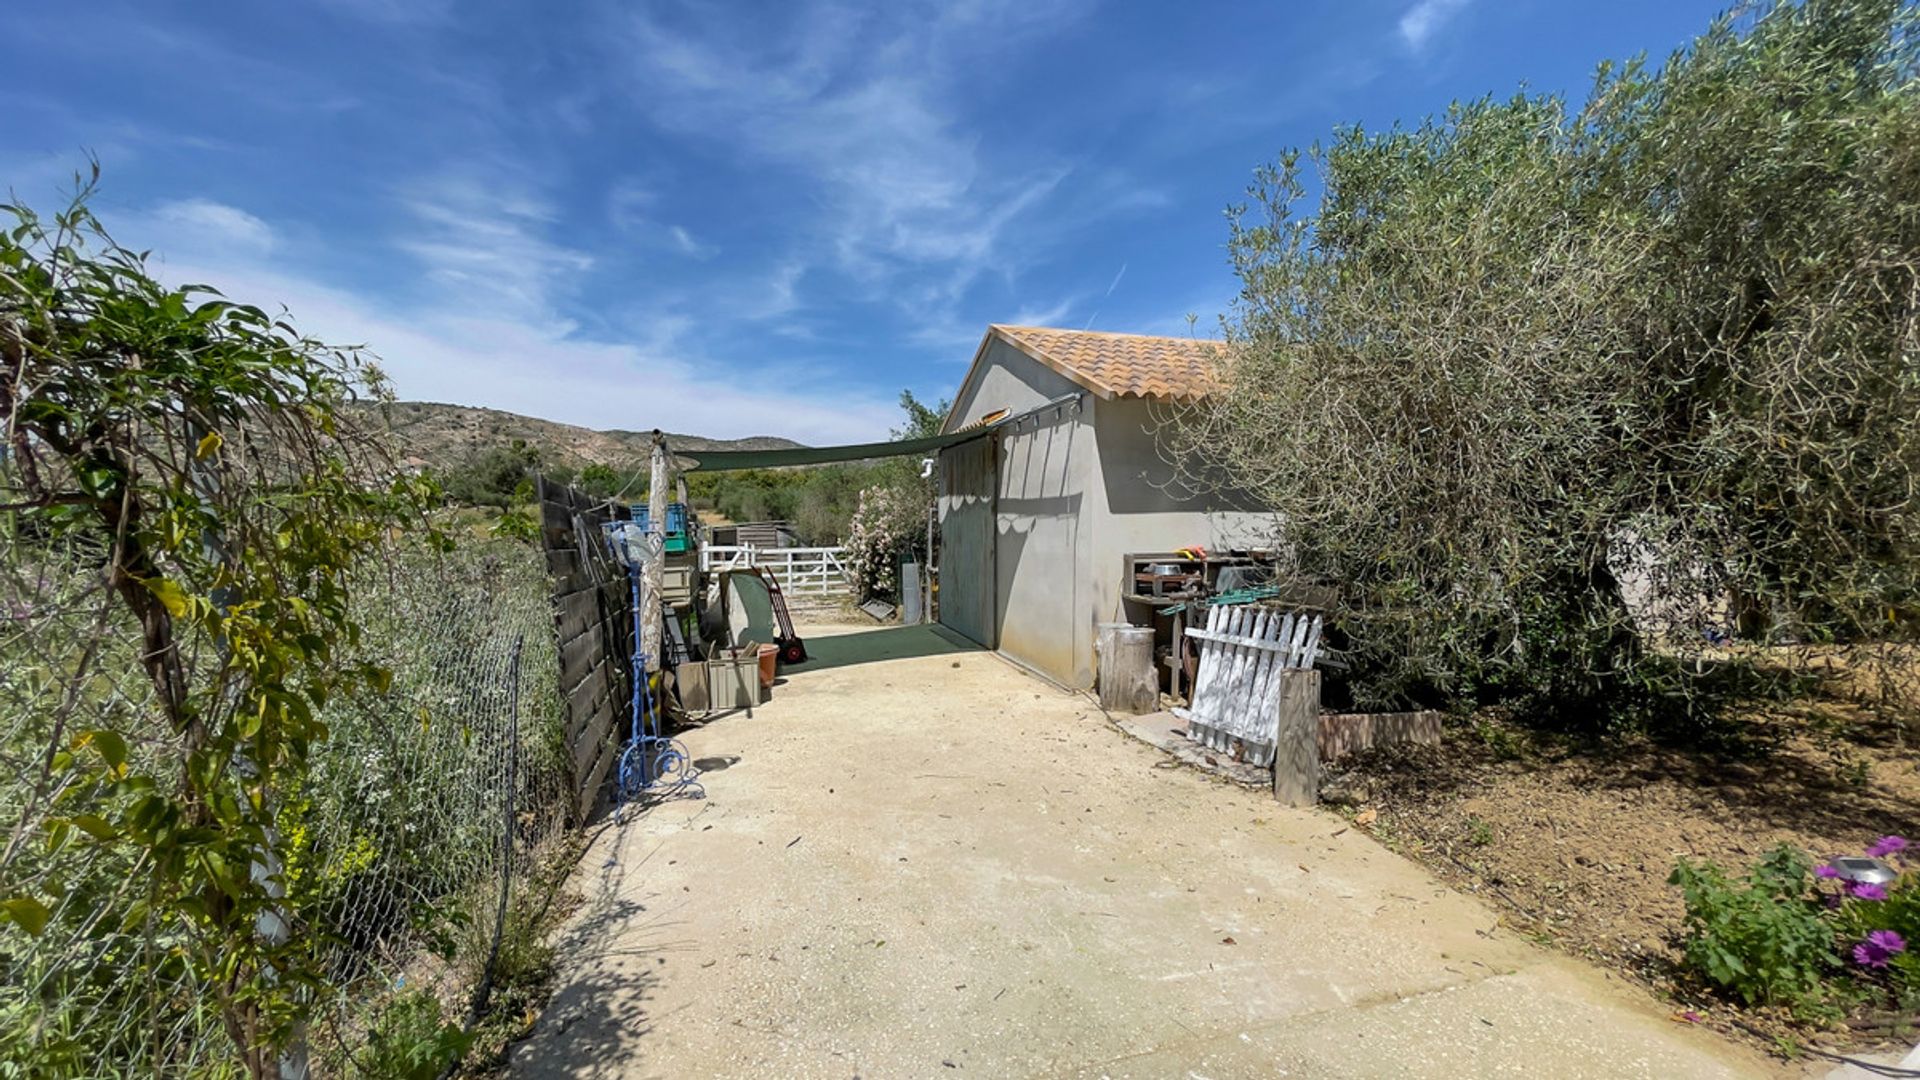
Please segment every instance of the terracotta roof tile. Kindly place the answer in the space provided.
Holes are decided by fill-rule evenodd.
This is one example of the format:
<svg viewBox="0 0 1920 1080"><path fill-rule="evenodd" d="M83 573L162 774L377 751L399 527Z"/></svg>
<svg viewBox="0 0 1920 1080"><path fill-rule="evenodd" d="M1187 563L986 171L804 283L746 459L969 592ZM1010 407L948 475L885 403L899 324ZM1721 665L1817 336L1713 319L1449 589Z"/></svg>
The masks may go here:
<svg viewBox="0 0 1920 1080"><path fill-rule="evenodd" d="M1221 343L1209 340L993 324L988 333L998 335L1061 374L1085 386L1103 398L1126 397L1195 400L1213 391L1219 385L1214 372L1221 359Z"/></svg>

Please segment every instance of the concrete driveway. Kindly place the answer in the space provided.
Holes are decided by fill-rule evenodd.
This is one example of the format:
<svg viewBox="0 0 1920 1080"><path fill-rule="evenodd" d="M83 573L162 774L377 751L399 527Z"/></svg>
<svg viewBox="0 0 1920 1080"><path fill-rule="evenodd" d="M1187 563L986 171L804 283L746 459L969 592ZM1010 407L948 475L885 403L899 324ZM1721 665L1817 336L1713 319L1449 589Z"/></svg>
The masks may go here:
<svg viewBox="0 0 1920 1080"><path fill-rule="evenodd" d="M597 836L577 875L587 901L564 936L559 989L532 1037L512 1055L517 1076L1020 1077L1713 1077L1773 1075L1765 1059L1667 1017L1640 991L1509 935L1486 906L1455 893L1329 813L1292 810L1178 766L1112 728L1087 698L1061 691L924 627L809 637L819 661L789 672L771 704L711 722L683 739L705 766L706 800L662 804Z"/></svg>

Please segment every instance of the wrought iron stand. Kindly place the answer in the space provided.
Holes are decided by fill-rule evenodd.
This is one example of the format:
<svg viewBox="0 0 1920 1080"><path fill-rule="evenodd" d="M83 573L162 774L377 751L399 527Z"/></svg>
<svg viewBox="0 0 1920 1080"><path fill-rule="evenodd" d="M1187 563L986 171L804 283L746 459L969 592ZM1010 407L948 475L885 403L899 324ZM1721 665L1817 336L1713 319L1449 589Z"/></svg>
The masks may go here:
<svg viewBox="0 0 1920 1080"><path fill-rule="evenodd" d="M620 817L632 804L680 798L705 798L705 793L684 744L663 735L662 716L649 683L646 655L641 645L644 613L641 594L641 569L637 561L627 558L625 550L615 547L627 567L630 586L634 646L631 664L631 731L616 770L615 817Z"/></svg>

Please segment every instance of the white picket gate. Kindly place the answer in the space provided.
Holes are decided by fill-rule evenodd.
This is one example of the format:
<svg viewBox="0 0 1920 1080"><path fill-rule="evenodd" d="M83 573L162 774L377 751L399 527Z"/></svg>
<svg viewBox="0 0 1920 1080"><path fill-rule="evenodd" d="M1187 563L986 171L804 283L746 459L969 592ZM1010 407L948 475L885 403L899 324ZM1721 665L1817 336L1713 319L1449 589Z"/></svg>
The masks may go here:
<svg viewBox="0 0 1920 1080"><path fill-rule="evenodd" d="M843 563L845 549L841 547L821 547L813 548L704 545L700 550L701 568L708 572L763 567L772 573L784 593L798 597L831 597L851 592L852 583Z"/></svg>
<svg viewBox="0 0 1920 1080"><path fill-rule="evenodd" d="M1311 669L1319 651L1322 617L1258 611L1249 606L1218 606L1209 608L1206 628L1188 628L1185 633L1199 642L1200 654L1190 706L1173 710L1187 725L1187 738L1257 765L1271 765L1278 736L1278 707L1283 669Z"/></svg>

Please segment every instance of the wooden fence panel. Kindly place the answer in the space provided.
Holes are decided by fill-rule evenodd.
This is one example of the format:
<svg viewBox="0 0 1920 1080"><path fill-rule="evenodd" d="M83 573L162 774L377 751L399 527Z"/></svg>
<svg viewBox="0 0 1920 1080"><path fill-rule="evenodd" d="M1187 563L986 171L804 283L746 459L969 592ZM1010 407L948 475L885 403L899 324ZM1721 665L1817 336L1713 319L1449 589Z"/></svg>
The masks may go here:
<svg viewBox="0 0 1920 1080"><path fill-rule="evenodd" d="M1286 672L1310 669L1317 655L1322 628L1322 618L1257 610L1248 605L1209 607L1205 628L1188 628L1185 635L1197 640L1201 651L1190 706L1173 712L1186 723L1189 739L1258 766L1272 764L1279 739L1282 697L1288 681Z"/></svg>
<svg viewBox="0 0 1920 1080"><path fill-rule="evenodd" d="M630 624L626 615L626 574L600 542L603 524L613 518L610 508L569 487L557 485L540 476L536 486L541 514L540 535L549 573L550 595L560 656L560 688L565 711L565 731L574 788L576 821L585 821L617 756L618 718L624 715L630 677L626 664L632 648Z"/></svg>

